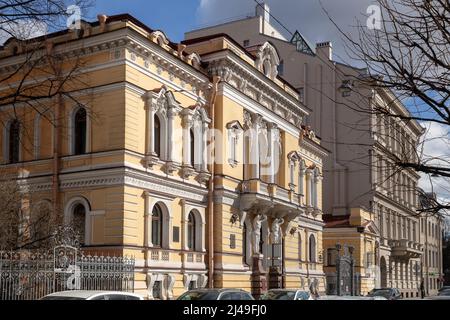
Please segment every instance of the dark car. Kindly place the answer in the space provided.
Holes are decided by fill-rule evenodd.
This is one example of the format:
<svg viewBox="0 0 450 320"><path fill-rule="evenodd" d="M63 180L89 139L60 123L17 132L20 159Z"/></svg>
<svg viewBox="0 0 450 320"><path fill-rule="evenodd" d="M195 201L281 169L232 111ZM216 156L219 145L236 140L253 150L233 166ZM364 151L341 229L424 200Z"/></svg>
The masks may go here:
<svg viewBox="0 0 450 320"><path fill-rule="evenodd" d="M388 300L397 300L402 298L400 293L398 289L394 288L379 288L371 290L368 295L370 297L382 297L387 299Z"/></svg>
<svg viewBox="0 0 450 320"><path fill-rule="evenodd" d="M445 289L441 290L440 290L437 296L435 296L427 297L426 300L450 300L450 288Z"/></svg>
<svg viewBox="0 0 450 320"><path fill-rule="evenodd" d="M251 294L243 290L239 289L194 289L196 290L191 290L184 293L176 300L255 300Z"/></svg>
<svg viewBox="0 0 450 320"><path fill-rule="evenodd" d="M450 290L450 286L445 286L441 287L438 291L439 292L443 291Z"/></svg>

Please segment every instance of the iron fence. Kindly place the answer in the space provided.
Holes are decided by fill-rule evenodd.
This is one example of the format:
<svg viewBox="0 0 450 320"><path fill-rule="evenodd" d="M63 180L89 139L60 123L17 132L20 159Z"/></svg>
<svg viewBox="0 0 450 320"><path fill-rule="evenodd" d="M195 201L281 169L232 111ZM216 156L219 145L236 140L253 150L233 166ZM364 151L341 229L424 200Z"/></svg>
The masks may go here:
<svg viewBox="0 0 450 320"><path fill-rule="evenodd" d="M28 251L10 252L0 251L0 300L35 300L54 292L68 290L97 290L134 291L134 270L135 262L133 258L89 255L84 255L82 251L70 246L58 246L50 251Z"/></svg>

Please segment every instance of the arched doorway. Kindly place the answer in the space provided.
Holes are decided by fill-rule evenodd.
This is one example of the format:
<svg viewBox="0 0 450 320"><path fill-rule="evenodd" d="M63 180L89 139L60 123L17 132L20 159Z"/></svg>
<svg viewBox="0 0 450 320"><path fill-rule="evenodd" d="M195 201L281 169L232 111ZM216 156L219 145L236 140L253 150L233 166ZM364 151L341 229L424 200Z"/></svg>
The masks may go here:
<svg viewBox="0 0 450 320"><path fill-rule="evenodd" d="M380 287L385 288L387 287L387 266L386 262L385 257L381 257L380 262Z"/></svg>

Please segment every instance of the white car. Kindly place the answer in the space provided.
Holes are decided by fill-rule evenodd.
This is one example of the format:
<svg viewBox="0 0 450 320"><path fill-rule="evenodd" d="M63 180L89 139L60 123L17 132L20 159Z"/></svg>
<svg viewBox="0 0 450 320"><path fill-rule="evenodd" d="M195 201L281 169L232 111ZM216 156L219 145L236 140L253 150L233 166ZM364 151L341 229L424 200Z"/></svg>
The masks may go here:
<svg viewBox="0 0 450 320"><path fill-rule="evenodd" d="M261 296L260 300L314 300L311 296L309 292L304 290L286 289L270 289L265 294Z"/></svg>
<svg viewBox="0 0 450 320"><path fill-rule="evenodd" d="M144 300L142 296L135 294L127 292L111 291L104 291L82 290L73 290L69 291L65 291L57 292L44 296L41 300Z"/></svg>

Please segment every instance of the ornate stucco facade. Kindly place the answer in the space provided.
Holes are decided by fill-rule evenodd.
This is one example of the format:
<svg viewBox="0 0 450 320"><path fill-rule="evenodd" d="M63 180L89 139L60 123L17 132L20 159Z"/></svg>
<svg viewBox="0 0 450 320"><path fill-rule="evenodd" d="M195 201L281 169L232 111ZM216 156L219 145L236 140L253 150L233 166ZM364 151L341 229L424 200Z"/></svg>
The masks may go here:
<svg viewBox="0 0 450 320"><path fill-rule="evenodd" d="M150 29L129 15L110 16L99 16L98 22L82 23L82 31L65 31L46 36L42 53L65 58L62 70L69 69L71 58L83 62L77 70L77 78L63 94L51 99L38 100L33 107L25 101L1 106L1 118L4 128L1 133L2 171L27 185L32 192L30 215L34 204L45 202L67 223L82 215L85 250L135 256L136 261L135 291L151 299L173 299L188 289L208 286L245 288L257 295L268 287L306 288L316 279L321 291L325 290L322 243L322 176L323 160L328 154L312 130L301 125L311 111L300 102L298 93L277 74L280 61L277 49L269 42L245 49L226 36L195 39L179 44L169 41L163 32ZM25 57L20 41L11 38L0 51L0 71L9 74ZM11 78L10 87L18 85L18 76ZM36 71L35 82L45 76ZM214 129L214 144L210 141Z"/></svg>
<svg viewBox="0 0 450 320"><path fill-rule="evenodd" d="M278 48L282 67L279 72L296 88L302 102L312 110L306 121L322 140L322 145L330 151L330 156L324 159L323 207L325 213L337 219L347 219L355 209L370 212L376 226L378 253L372 262L379 270L378 286L397 287L405 297L417 297L419 293L422 250L424 246L424 239L419 237L419 219L415 216L417 207L417 185L419 176L411 170L402 170L393 165L397 159L412 160L416 155L416 147L424 129L415 121L403 121L401 115L407 115L408 111L390 90L364 85L358 80L367 76L364 70L334 61L332 42L311 43L297 31L289 39L270 23L270 7L258 5L255 16L191 31L184 35L188 39L223 33L228 35L247 48L269 41ZM395 116L385 118L380 110ZM365 251L360 247L354 251Z"/></svg>

